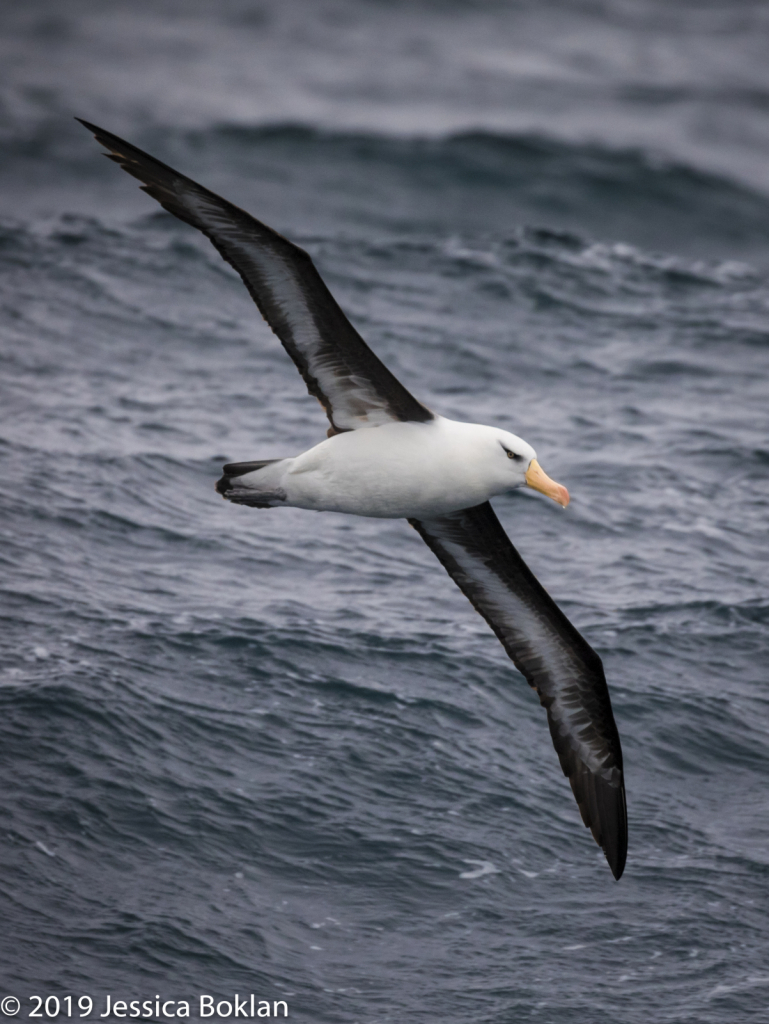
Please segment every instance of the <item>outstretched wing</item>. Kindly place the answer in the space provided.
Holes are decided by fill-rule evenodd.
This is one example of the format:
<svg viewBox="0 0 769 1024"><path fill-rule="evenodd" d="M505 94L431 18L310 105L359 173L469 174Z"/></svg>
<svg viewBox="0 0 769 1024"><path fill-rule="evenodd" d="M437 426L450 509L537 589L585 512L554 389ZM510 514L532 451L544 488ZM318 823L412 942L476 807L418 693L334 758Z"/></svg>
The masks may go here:
<svg viewBox="0 0 769 1024"><path fill-rule="evenodd" d="M106 154L143 183L141 187L171 213L205 233L223 257L238 271L261 313L296 364L310 392L321 402L331 423L332 433L395 421L429 421L434 415L413 397L367 346L335 301L306 252L242 210L111 133L80 120L110 152Z"/></svg>
<svg viewBox="0 0 769 1024"><path fill-rule="evenodd" d="M621 749L601 660L553 601L518 554L488 503L431 519L410 521L466 596L493 629L511 659L537 693L547 713L551 735L564 773L568 776L584 822L603 849L615 879L621 878L627 854L627 820Z"/></svg>

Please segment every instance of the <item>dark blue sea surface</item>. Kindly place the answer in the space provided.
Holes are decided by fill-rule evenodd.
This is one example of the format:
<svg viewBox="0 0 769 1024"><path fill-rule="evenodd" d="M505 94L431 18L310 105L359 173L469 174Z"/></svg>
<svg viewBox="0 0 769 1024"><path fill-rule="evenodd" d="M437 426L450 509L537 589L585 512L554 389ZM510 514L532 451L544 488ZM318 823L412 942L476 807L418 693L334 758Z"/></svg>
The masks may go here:
<svg viewBox="0 0 769 1024"><path fill-rule="evenodd" d="M30 996L92 996L95 1016L112 999L190 999L250 994L287 1003L291 1019L319 1024L634 1024L769 1021L769 709L767 559L769 496L769 17L766 4L744 0L497 3L241 2L42 0L4 7L0 16L0 618L0 996L18 996L26 1020ZM628 868L618 884L584 826L552 748L543 710L490 631L407 523L231 506L212 489L223 462L296 454L323 438L328 423L236 277L202 235L164 213L99 151L74 114L117 132L230 198L308 249L344 309L376 352L419 399L447 416L506 427L533 444L546 471L572 492L569 510L522 492L494 503L522 556L603 659L625 754L630 833Z"/></svg>

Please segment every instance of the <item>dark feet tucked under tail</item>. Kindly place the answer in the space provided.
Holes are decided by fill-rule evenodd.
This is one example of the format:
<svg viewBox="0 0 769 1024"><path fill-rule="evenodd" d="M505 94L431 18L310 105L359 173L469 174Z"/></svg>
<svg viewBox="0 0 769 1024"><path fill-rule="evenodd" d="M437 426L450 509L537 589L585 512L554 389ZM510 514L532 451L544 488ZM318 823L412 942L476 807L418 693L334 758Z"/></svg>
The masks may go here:
<svg viewBox="0 0 769 1024"><path fill-rule="evenodd" d="M215 488L218 493L229 500L241 504L246 504L253 507L266 508L274 507L269 503L271 498L279 500L285 498L285 494L261 494L249 493L245 490L240 492L232 485L231 481L238 478L259 470L282 460L273 459L227 464L223 468L224 475L217 481Z"/></svg>

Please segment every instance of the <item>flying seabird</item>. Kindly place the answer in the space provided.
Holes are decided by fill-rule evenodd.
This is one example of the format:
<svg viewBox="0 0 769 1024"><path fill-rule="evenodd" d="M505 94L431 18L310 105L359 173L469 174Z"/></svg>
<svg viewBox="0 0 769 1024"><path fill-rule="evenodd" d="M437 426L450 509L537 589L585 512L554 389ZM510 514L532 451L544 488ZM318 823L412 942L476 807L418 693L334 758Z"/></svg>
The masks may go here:
<svg viewBox="0 0 769 1024"><path fill-rule="evenodd" d="M259 508L287 506L409 521L497 636L510 658L539 696L564 774L569 778L583 821L603 850L615 879L623 873L627 849L627 820L621 748L601 660L536 579L506 535L488 499L524 485L536 489L565 507L569 501L568 490L545 475L530 444L504 429L453 421L433 412L413 397L368 347L341 310L306 252L251 215L113 134L81 121L122 168L142 182L142 188L169 212L203 232L240 275L263 316L297 366L311 394L319 400L331 422L326 440L294 458L227 464L215 489L229 501Z"/></svg>

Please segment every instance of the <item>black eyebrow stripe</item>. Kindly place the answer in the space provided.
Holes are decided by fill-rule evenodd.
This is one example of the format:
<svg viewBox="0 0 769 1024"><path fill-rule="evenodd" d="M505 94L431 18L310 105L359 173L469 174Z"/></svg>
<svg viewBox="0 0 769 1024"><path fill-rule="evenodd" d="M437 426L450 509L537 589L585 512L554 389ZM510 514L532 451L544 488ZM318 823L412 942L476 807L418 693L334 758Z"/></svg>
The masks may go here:
<svg viewBox="0 0 769 1024"><path fill-rule="evenodd" d="M506 447L501 441L499 441L500 445L506 453L514 459L519 461L523 460L523 456L508 449Z"/></svg>

